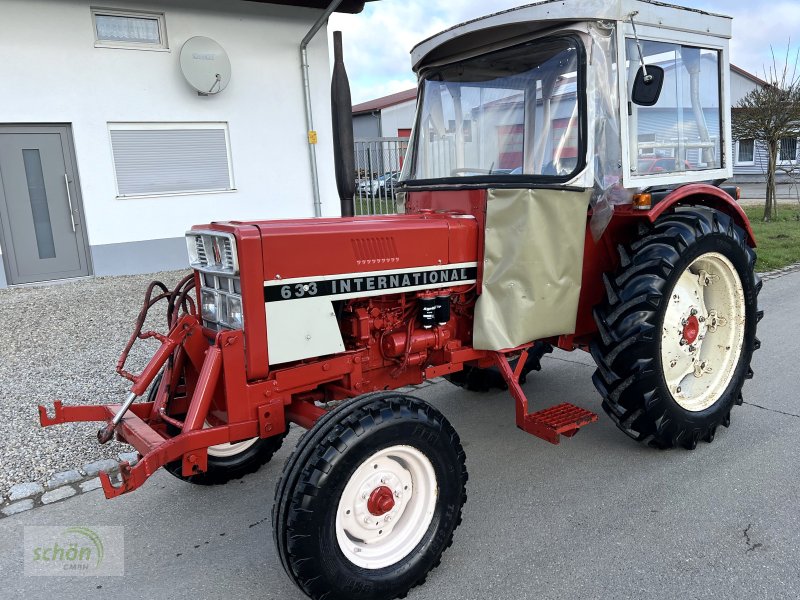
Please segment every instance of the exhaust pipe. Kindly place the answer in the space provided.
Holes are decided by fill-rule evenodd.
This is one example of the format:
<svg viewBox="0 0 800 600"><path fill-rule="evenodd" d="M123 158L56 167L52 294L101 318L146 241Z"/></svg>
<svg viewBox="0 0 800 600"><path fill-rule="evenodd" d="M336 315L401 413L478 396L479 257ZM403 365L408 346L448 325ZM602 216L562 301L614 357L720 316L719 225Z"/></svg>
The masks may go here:
<svg viewBox="0 0 800 600"><path fill-rule="evenodd" d="M342 39L342 31L335 31L333 35L334 51L334 61L331 90L331 99L334 157L336 182L340 200L342 217L349 217L354 215L355 174L355 162L351 96L349 83L343 60Z"/></svg>

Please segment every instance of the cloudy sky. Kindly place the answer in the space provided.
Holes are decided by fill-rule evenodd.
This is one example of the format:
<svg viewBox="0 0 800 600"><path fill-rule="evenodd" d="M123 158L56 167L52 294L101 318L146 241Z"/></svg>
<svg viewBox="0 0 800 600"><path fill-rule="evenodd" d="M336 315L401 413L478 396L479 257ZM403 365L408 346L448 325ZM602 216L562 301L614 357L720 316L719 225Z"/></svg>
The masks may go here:
<svg viewBox="0 0 800 600"><path fill-rule="evenodd" d="M357 15L336 14L331 17L329 31L342 30L344 39L345 61L351 85L354 104L414 87L416 83L410 68L409 50L418 42L442 30L469 19L528 3L533 0L383 0L369 3L363 12ZM780 0L773 2L762 2L758 0L681 0L685 5L733 16L733 38L731 48L731 62L763 78L765 67L771 63L770 44L774 47L778 58L785 56L787 44L791 37L792 57L797 50L800 39L800 0Z"/></svg>

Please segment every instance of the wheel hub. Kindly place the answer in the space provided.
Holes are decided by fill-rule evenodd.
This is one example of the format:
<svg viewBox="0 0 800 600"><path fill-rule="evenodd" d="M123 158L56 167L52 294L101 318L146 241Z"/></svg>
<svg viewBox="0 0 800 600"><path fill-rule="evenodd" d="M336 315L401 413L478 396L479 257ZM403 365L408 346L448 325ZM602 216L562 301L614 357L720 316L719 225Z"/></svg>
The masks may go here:
<svg viewBox="0 0 800 600"><path fill-rule="evenodd" d="M699 333L700 325L698 318L694 315L692 315L687 319L683 328L682 335L683 339L689 344L693 344L697 338Z"/></svg>
<svg viewBox="0 0 800 600"><path fill-rule="evenodd" d="M375 488L370 495L367 504L367 508L370 513L375 516L381 516L391 511L395 507L394 493L388 486L382 486Z"/></svg>

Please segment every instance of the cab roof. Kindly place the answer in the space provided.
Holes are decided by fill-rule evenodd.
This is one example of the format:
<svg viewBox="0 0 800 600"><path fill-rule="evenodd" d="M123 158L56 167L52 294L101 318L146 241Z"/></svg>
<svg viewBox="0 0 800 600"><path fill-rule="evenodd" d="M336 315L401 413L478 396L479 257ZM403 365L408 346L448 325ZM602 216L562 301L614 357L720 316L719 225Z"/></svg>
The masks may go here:
<svg viewBox="0 0 800 600"><path fill-rule="evenodd" d="M546 0L499 12L460 24L439 33L417 44L412 50L412 67L416 72L423 64L445 59L476 47L488 45L558 26L585 21L627 21L632 13L636 13L635 20L637 25L647 25L677 31L696 33L729 39L731 35L731 17L651 0Z"/></svg>

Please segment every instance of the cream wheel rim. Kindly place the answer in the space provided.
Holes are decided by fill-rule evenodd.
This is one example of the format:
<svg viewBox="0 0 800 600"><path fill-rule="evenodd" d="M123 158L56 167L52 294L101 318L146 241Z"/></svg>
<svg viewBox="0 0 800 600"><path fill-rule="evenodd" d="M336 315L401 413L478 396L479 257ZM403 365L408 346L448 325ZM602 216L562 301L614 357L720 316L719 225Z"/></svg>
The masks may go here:
<svg viewBox="0 0 800 600"><path fill-rule="evenodd" d="M212 457L219 458L228 458L233 457L245 451L254 445L259 440L258 436L253 438L232 443L226 443L210 446L207 449L207 454ZM204 428L209 428L212 426L206 421L204 424Z"/></svg>
<svg viewBox="0 0 800 600"><path fill-rule="evenodd" d="M671 291L663 323L661 341L661 364L667 386L674 400L685 410L696 412L710 408L721 398L731 381L742 354L746 317L745 297L740 277L730 260L720 253L712 252L700 255L684 270Z"/></svg>
<svg viewBox="0 0 800 600"><path fill-rule="evenodd" d="M337 541L341 551L350 562L365 569L379 569L396 564L409 555L423 538L433 518L438 494L438 487L435 471L429 459L417 448L405 445L397 445L376 452L359 466L347 482L338 503L335 524Z"/></svg>

